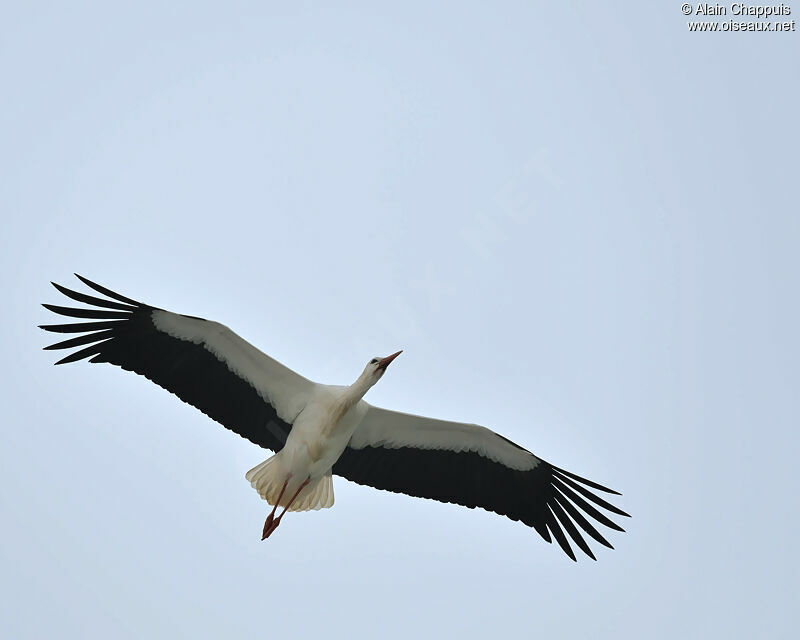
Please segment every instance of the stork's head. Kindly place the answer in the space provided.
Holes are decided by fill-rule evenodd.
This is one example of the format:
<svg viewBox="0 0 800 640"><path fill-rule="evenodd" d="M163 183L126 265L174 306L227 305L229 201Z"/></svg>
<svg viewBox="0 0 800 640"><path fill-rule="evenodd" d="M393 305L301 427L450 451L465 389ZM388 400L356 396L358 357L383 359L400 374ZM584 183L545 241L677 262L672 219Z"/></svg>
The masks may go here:
<svg viewBox="0 0 800 640"><path fill-rule="evenodd" d="M374 357L368 362L362 375L362 378L366 378L370 385L370 386L376 383L381 378L389 364L399 355L402 353L402 350L386 357Z"/></svg>

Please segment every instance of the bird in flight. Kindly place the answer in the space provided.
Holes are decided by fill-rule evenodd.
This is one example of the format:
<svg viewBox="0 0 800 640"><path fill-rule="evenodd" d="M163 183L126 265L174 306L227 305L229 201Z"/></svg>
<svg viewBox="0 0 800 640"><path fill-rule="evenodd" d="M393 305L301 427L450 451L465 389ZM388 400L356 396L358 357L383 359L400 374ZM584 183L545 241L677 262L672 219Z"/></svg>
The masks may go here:
<svg viewBox="0 0 800 640"><path fill-rule="evenodd" d="M42 305L56 314L89 321L39 326L46 331L79 335L45 347L50 350L78 348L55 364L65 364L88 358L90 363L110 363L145 376L232 431L275 454L246 473L247 481L272 508L262 528L262 540L272 535L286 512L332 507L334 500L332 474L379 489L491 511L532 527L547 543L553 539L573 561L576 557L569 540L592 559L596 559L584 535L609 548L614 548L596 528L596 523L621 532L622 528L600 509L619 516L629 515L597 494L621 494L551 464L484 426L423 417L372 406L362 399L402 351L370 359L354 383L344 387L313 383L257 349L224 325L193 316L177 314L127 298L76 274L86 286L105 297L80 293L52 282L57 291L89 308Z"/></svg>

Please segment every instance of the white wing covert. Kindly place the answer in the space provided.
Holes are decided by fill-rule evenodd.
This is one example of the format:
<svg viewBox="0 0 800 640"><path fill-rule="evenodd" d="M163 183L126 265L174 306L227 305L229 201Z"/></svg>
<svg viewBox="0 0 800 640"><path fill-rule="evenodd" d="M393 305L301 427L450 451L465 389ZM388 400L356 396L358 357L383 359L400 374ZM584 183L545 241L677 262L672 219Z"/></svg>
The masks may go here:
<svg viewBox="0 0 800 640"><path fill-rule="evenodd" d="M450 451L454 453L473 452L509 468L519 470L530 470L540 462L537 457L505 438L483 426L431 418L379 408L364 402L368 407L361 422L351 438L349 446L356 450L368 447L431 449Z"/></svg>

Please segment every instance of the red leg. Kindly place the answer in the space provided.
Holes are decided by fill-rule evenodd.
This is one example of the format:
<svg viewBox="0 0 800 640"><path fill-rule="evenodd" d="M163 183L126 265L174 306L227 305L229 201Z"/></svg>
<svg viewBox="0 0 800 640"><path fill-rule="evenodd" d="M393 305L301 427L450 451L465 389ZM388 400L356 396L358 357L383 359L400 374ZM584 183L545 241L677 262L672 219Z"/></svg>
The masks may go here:
<svg viewBox="0 0 800 640"><path fill-rule="evenodd" d="M273 531L278 527L283 516L302 490L304 488L310 483L310 476L300 485L279 516L271 522L269 529L265 532L263 539L270 536Z"/></svg>
<svg viewBox="0 0 800 640"><path fill-rule="evenodd" d="M288 476L283 485L278 498L272 510L267 517L264 526L262 533L262 541L271 533L270 529L272 528L273 521L277 507L283 495L289 480Z"/></svg>

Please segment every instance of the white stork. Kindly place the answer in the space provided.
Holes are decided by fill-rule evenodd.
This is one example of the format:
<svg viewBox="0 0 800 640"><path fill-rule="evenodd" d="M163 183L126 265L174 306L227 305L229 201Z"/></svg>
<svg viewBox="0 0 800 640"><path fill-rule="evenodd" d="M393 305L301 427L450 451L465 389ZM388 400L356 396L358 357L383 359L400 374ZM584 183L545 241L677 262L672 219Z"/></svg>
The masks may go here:
<svg viewBox="0 0 800 640"><path fill-rule="evenodd" d="M40 326L47 331L81 335L44 347L49 350L83 347L55 363L63 364L89 358L92 363L107 362L147 377L229 429L275 454L245 474L253 487L273 507L264 524L262 540L276 530L285 512L332 507L334 501L332 473L379 489L485 509L532 526L549 543L552 535L569 558L576 559L565 532L584 553L596 559L579 528L600 544L613 548L588 518L617 531L624 530L594 505L621 516L628 515L589 489L620 495L612 490L547 463L520 446L482 426L421 417L374 407L362 399L400 353L371 359L351 386L331 386L312 382L263 353L219 323L159 309L118 294L79 275L80 281L106 298L76 292L52 283L65 296L94 308L75 308L45 304L46 309L62 315L91 321ZM284 508L275 518L277 506Z"/></svg>

